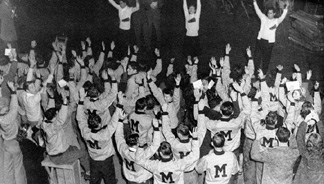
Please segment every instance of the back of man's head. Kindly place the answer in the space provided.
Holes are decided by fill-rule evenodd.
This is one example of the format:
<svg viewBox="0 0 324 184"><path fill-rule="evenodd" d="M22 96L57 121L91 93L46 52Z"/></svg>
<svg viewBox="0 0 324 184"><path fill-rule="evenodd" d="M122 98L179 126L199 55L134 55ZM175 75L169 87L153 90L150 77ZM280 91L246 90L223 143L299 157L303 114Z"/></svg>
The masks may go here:
<svg viewBox="0 0 324 184"><path fill-rule="evenodd" d="M275 111L270 111L267 115L265 119L265 122L266 126L275 127L275 126L277 123L277 112Z"/></svg>
<svg viewBox="0 0 324 184"><path fill-rule="evenodd" d="M277 139L278 137L279 142L283 143L287 143L289 140L290 136L290 132L287 128L283 127L279 127L276 133Z"/></svg>
<svg viewBox="0 0 324 184"><path fill-rule="evenodd" d="M213 137L212 140L213 146L216 148L222 148L224 146L225 142L225 138L224 134L220 133L216 133Z"/></svg>
<svg viewBox="0 0 324 184"><path fill-rule="evenodd" d="M143 110L144 110L147 105L146 100L146 98L144 97L139 99L136 101L135 109L136 111Z"/></svg>
<svg viewBox="0 0 324 184"><path fill-rule="evenodd" d="M172 151L170 143L169 143L165 141L163 141L160 145L159 150L158 148L159 153L160 153L164 156L170 156L172 155Z"/></svg>
<svg viewBox="0 0 324 184"><path fill-rule="evenodd" d="M220 108L222 115L227 116L228 116L232 115L234 110L233 109L234 107L232 102L227 101L223 103Z"/></svg>
<svg viewBox="0 0 324 184"><path fill-rule="evenodd" d="M47 111L45 111L44 115L47 120L52 120L56 115L56 108L52 108L48 109Z"/></svg>
<svg viewBox="0 0 324 184"><path fill-rule="evenodd" d="M182 123L180 123L177 128L177 133L178 133L184 136L189 136L190 135L189 131L189 127L186 125Z"/></svg>
<svg viewBox="0 0 324 184"><path fill-rule="evenodd" d="M101 119L99 115L97 115L95 110L92 112L91 113L89 109L88 112L88 127L91 129L96 129L100 126L101 122Z"/></svg>

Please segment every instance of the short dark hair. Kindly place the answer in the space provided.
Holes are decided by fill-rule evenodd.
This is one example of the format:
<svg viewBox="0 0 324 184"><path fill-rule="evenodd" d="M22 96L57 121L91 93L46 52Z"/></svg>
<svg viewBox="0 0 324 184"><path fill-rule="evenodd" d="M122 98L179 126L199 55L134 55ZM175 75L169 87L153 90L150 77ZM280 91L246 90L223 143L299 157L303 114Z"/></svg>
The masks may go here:
<svg viewBox="0 0 324 184"><path fill-rule="evenodd" d="M137 110L135 111L142 110L147 106L146 99L145 97L141 98L136 101L135 110Z"/></svg>
<svg viewBox="0 0 324 184"><path fill-rule="evenodd" d="M221 133L217 132L213 137L212 140L212 144L213 142L214 147L220 148L224 146L225 142L225 137L223 133Z"/></svg>
<svg viewBox="0 0 324 184"><path fill-rule="evenodd" d="M157 104L154 96L152 95L148 95L147 94L146 99L147 110L152 110L156 104Z"/></svg>
<svg viewBox="0 0 324 184"><path fill-rule="evenodd" d="M159 149L158 148L159 152L160 152L164 155L167 156L171 156L172 154L172 149L170 143L166 142L168 141L165 141L161 142Z"/></svg>
<svg viewBox="0 0 324 184"><path fill-rule="evenodd" d="M233 110L234 108L233 103L229 101L227 101L223 103L220 108L222 114L226 116L228 116L232 115L234 110Z"/></svg>
<svg viewBox="0 0 324 184"><path fill-rule="evenodd" d="M232 67L234 68L231 68L230 77L231 78L235 81L237 82L241 82L240 81L243 77L244 73L245 75L245 71L244 67L243 67L240 65L237 64Z"/></svg>
<svg viewBox="0 0 324 184"><path fill-rule="evenodd" d="M275 126L277 123L277 112L275 111L270 111L267 115L265 119L265 124L269 126Z"/></svg>
<svg viewBox="0 0 324 184"><path fill-rule="evenodd" d="M34 83L36 81L27 81L23 84L23 88L25 91L28 90L30 84Z"/></svg>
<svg viewBox="0 0 324 184"><path fill-rule="evenodd" d="M98 97L100 93L96 86L93 85L91 86L90 87L87 91L87 95L91 98L95 98Z"/></svg>
<svg viewBox="0 0 324 184"><path fill-rule="evenodd" d="M163 94L166 95L170 95L172 98L173 94L173 89L169 88L165 88L164 90L163 88Z"/></svg>
<svg viewBox="0 0 324 184"><path fill-rule="evenodd" d="M88 112L88 126L90 129L94 129L98 128L101 123L101 119L99 115L96 114L96 110L95 109L92 113L89 109Z"/></svg>
<svg viewBox="0 0 324 184"><path fill-rule="evenodd" d="M287 128L283 127L279 127L276 133L277 139L278 137L279 142L281 142L285 143L289 141L290 136L290 132Z"/></svg>
<svg viewBox="0 0 324 184"><path fill-rule="evenodd" d="M177 129L177 133L179 133L184 136L189 136L190 135L189 131L189 127L186 125L182 123L180 123L177 128L176 131Z"/></svg>
<svg viewBox="0 0 324 184"><path fill-rule="evenodd" d="M44 115L47 120L52 120L56 115L56 108L52 108L48 109L47 111L45 111Z"/></svg>
<svg viewBox="0 0 324 184"><path fill-rule="evenodd" d="M311 111L313 108L312 104L310 103L312 102L306 101L305 101L302 106L301 110L300 111L300 115L304 118L306 118L307 115L311 113Z"/></svg>
<svg viewBox="0 0 324 184"><path fill-rule="evenodd" d="M267 15L269 11L272 10L274 14L275 12L276 14L276 9L273 7L267 7L266 10L265 14L266 13Z"/></svg>
<svg viewBox="0 0 324 184"><path fill-rule="evenodd" d="M131 134L127 137L126 142L126 144L130 147L137 145L138 140L139 136L138 134Z"/></svg>

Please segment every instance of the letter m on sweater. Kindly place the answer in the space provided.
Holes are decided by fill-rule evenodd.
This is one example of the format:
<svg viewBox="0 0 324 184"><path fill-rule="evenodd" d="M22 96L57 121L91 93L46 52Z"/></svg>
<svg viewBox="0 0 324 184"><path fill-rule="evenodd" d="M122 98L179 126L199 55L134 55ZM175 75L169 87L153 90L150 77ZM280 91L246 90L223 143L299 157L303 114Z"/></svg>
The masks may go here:
<svg viewBox="0 0 324 184"><path fill-rule="evenodd" d="M231 141L232 139L231 135L232 131L233 130L230 130L226 132L224 131L220 131L220 133L222 133L225 137L226 139L227 137L227 141Z"/></svg>
<svg viewBox="0 0 324 184"><path fill-rule="evenodd" d="M136 172L135 168L134 167L134 162L132 161L129 162L127 159L124 159L126 168L129 170L132 170L130 171Z"/></svg>
<svg viewBox="0 0 324 184"><path fill-rule="evenodd" d="M160 172L160 174L162 178L162 182L165 183L174 183L172 176L173 173L172 172L168 172L167 176L164 172Z"/></svg>
<svg viewBox="0 0 324 184"><path fill-rule="evenodd" d="M222 177L227 177L226 170L226 168L227 164L223 164L221 167L218 165L213 166L215 167L215 171L216 175L215 173L215 178L219 178L220 177L219 173L223 172Z"/></svg>
<svg viewBox="0 0 324 184"><path fill-rule="evenodd" d="M273 143L275 139L273 138L268 139L264 137L263 137L261 141L261 145L264 147L268 147L272 148L273 147Z"/></svg>

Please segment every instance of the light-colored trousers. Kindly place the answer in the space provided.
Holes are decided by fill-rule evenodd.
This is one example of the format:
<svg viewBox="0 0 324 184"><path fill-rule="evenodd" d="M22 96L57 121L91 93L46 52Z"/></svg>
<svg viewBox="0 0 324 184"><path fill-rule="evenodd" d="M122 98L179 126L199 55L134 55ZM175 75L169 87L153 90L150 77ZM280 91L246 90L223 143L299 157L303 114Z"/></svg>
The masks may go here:
<svg viewBox="0 0 324 184"><path fill-rule="evenodd" d="M0 183L7 184L27 184L27 181L25 169L23 163L23 157L18 141L14 139L12 140L2 140L2 138L0 138L0 146L0 178Z"/></svg>

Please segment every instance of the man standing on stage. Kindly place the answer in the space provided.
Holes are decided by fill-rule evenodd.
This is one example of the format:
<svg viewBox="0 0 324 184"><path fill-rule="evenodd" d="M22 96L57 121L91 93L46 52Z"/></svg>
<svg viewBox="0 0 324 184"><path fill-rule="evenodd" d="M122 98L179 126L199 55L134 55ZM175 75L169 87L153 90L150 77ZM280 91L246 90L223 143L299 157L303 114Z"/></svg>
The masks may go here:
<svg viewBox="0 0 324 184"><path fill-rule="evenodd" d="M275 43L276 31L279 25L285 18L288 12L288 8L289 4L287 4L282 14L279 18L275 18L276 12L275 14L275 10L272 6L266 10L266 14L263 14L258 5L256 0L253 0L254 10L255 8L256 13L260 19L261 21L260 29L258 35L256 45L255 55L257 59L255 59L255 67L260 69L260 65L262 65L261 70L262 68L263 73L267 73L271 57L273 47Z"/></svg>

